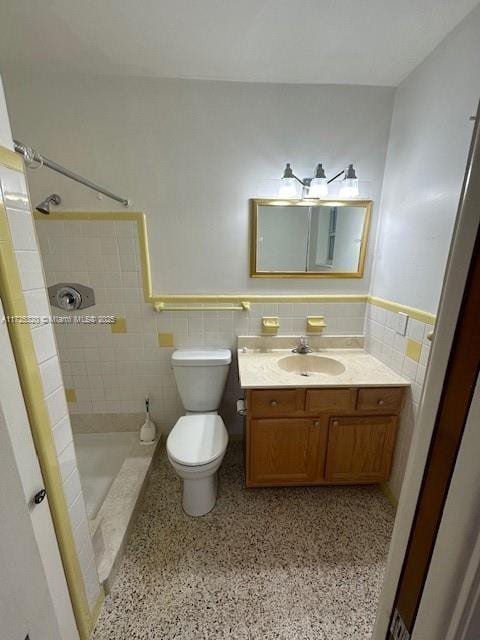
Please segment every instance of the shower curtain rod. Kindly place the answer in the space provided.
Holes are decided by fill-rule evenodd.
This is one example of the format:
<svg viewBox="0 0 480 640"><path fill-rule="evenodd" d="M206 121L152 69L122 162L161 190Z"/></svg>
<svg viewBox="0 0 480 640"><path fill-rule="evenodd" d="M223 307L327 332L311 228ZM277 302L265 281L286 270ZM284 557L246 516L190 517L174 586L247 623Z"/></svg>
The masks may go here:
<svg viewBox="0 0 480 640"><path fill-rule="evenodd" d="M73 172L59 164L47 158L30 147L14 139L14 147L15 151L23 156L27 164L38 163L38 166L45 166L63 175L68 178L77 182L120 203L126 207L131 203L128 199L118 196L111 192L83 177Z"/></svg>

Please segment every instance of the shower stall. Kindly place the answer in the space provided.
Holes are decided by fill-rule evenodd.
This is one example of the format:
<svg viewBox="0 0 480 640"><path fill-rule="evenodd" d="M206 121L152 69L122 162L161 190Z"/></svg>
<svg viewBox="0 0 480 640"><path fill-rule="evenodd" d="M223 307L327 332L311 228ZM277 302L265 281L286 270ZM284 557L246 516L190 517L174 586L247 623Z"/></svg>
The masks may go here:
<svg viewBox="0 0 480 640"><path fill-rule="evenodd" d="M142 323L141 314L154 312L149 304L142 302L142 290L136 221L131 219L134 214L87 214L52 212L48 216L35 213L35 224L48 288L55 333L73 434L75 450L100 580L108 590L134 518L151 465L156 444L145 446L139 442L139 430L144 421L144 394L154 396L160 392L159 377L152 375L149 380L134 375L138 367L131 354L140 360L145 356L142 333L131 333L125 322L125 305L134 304L138 311L138 322ZM124 285L128 278L129 294L136 302L125 302Z"/></svg>
<svg viewBox="0 0 480 640"><path fill-rule="evenodd" d="M125 332L125 296L122 292L128 283L129 294L140 305L143 298L139 256L138 215L129 212L85 214L59 212L55 210L62 202L61 196L53 192L36 207L34 218L51 309L45 309L45 316L53 326L73 436L73 447L64 455L78 471L99 578L108 591L134 519L151 467L156 444L146 446L139 443L139 430L144 420L143 405L128 389L121 387L125 372L136 365L126 358ZM47 167L128 207L129 201L67 169L20 142L15 142L15 150L23 156L27 165L32 168ZM58 430L57 451L63 451L62 430Z"/></svg>

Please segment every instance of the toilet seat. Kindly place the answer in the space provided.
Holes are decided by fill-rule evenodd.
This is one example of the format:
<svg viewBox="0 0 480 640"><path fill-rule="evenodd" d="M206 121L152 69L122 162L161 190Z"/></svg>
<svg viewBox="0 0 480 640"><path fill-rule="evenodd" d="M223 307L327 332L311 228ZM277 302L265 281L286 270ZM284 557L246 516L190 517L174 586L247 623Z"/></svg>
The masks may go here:
<svg viewBox="0 0 480 640"><path fill-rule="evenodd" d="M224 454L228 441L228 433L221 417L215 414L197 414L180 417L167 438L167 451L170 458L179 464L190 467L196 467L209 464Z"/></svg>

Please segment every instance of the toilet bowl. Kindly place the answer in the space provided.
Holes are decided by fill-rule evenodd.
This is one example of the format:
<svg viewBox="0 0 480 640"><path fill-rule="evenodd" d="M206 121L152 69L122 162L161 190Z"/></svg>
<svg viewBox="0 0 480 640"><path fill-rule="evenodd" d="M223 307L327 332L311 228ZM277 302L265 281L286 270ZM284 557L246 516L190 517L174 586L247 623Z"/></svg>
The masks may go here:
<svg viewBox="0 0 480 640"><path fill-rule="evenodd" d="M186 415L179 419L169 435L167 442L167 452L169 460L176 472L183 481L183 494L182 505L187 515L196 516L204 515L213 509L216 501L217 487L217 472L223 460L228 442L228 434L221 417L213 414Z"/></svg>
<svg viewBox="0 0 480 640"><path fill-rule="evenodd" d="M205 515L214 508L217 494L217 472L223 460L228 443L228 433L222 419L216 412L220 403L231 360L230 350L189 351L179 350L172 353L172 365L179 393L187 413L179 419L168 436L166 445L168 458L174 469L183 481L183 508L188 515L195 516Z"/></svg>

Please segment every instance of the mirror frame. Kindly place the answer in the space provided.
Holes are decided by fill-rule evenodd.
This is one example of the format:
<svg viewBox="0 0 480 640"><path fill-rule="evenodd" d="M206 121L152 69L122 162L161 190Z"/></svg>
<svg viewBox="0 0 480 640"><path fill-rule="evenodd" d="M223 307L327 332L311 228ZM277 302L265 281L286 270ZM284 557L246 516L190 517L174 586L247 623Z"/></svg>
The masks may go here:
<svg viewBox="0 0 480 640"><path fill-rule="evenodd" d="M255 198L250 200L251 206L250 247L250 277L255 278L362 278L364 274L372 207L372 200L334 199L325 200L317 199L305 199ZM269 272L257 270L257 234L259 206L281 206L318 206L322 205L337 206L360 206L366 209L357 271L351 272L321 272L275 271Z"/></svg>

